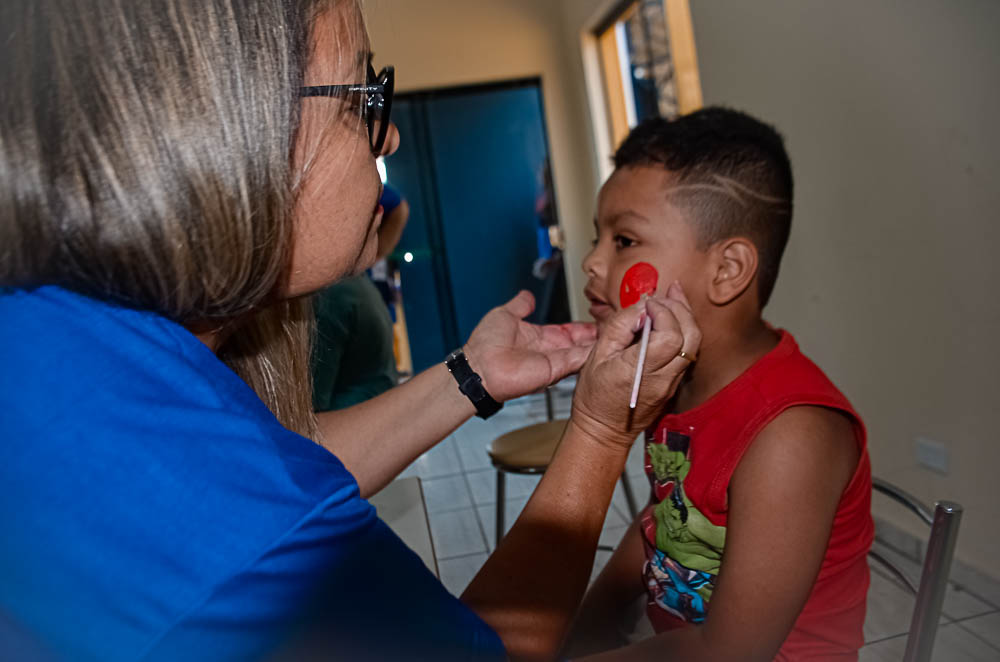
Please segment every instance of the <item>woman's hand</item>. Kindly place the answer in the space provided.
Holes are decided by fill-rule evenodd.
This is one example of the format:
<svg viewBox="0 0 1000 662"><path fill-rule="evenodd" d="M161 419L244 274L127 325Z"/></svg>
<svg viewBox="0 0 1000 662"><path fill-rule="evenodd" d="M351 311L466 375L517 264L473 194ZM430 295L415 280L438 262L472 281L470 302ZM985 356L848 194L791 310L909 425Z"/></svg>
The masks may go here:
<svg viewBox="0 0 1000 662"><path fill-rule="evenodd" d="M701 343L701 333L695 322L688 302L679 284L675 283L669 287L665 296L654 296L615 314L604 326L600 337L581 372L573 402L572 423L596 439L629 445L640 431L652 424L661 413L667 400L672 396L691 361L678 355L683 351L688 357L695 357ZM640 349L635 336L642 327L646 315L650 315L652 324L636 409L628 407Z"/></svg>
<svg viewBox="0 0 1000 662"><path fill-rule="evenodd" d="M594 324L576 323L540 326L523 321L534 309L534 297L528 291L522 291L509 302L488 312L474 330L464 348L465 353L472 369L479 373L487 390L494 399L502 401L538 391L579 370L597 339Z"/></svg>

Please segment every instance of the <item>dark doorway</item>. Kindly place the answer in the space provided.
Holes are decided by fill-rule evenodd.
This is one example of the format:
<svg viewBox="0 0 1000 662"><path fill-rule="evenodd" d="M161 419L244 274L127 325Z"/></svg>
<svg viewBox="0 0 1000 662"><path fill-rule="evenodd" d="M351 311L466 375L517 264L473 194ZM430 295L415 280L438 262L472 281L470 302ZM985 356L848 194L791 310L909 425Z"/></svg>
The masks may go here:
<svg viewBox="0 0 1000 662"><path fill-rule="evenodd" d="M566 321L568 307L562 266L540 274L538 267L552 252L547 225L556 223L539 78L510 82L400 94L394 103L393 116L402 136L400 149L387 162L388 183L399 190L410 203L410 219L394 255L398 267L411 356L415 372L438 362L467 339L475 325L489 309L508 300L520 289L532 290L539 305L532 321Z"/></svg>

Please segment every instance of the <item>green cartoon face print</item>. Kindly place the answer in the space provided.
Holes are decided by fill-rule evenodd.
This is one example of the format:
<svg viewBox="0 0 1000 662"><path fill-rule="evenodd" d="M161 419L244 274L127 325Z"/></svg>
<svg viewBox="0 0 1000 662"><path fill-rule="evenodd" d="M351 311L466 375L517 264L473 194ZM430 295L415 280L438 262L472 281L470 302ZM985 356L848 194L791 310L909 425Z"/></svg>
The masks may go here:
<svg viewBox="0 0 1000 662"><path fill-rule="evenodd" d="M712 524L686 496L683 483L691 468L689 453L690 436L668 431L662 443L652 441L647 446L647 473L653 488L654 507L643 514L642 527L646 539L655 546L644 571L647 585L655 602L668 611L690 622L702 622L720 566L725 542L726 528Z"/></svg>

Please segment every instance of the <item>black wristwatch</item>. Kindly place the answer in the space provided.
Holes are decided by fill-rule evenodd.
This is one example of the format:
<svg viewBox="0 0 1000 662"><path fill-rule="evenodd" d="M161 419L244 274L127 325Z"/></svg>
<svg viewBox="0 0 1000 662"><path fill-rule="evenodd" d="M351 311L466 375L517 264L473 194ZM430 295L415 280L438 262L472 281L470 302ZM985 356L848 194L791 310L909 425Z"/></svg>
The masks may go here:
<svg viewBox="0 0 1000 662"><path fill-rule="evenodd" d="M461 348L452 352L445 360L445 364L458 383L459 390L470 399L477 411L476 415L483 419L487 419L502 408L503 404L493 399L483 386L481 377L472 370Z"/></svg>

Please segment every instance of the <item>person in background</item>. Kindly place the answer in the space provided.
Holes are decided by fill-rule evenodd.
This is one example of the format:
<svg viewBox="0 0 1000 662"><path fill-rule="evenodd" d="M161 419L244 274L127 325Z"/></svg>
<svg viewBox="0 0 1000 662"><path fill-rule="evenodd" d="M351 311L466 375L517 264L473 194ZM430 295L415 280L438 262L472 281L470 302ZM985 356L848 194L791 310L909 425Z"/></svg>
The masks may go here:
<svg viewBox="0 0 1000 662"><path fill-rule="evenodd" d="M327 288L316 295L314 303L316 318L316 336L313 350L312 369L314 410L320 412L342 409L375 397L396 385L398 381L397 363L394 351L395 289L389 278L389 268L386 256L390 255L399 241L409 215L409 206L396 190L386 185L379 201L385 213L378 231L378 260L367 273L350 277Z"/></svg>
<svg viewBox="0 0 1000 662"><path fill-rule="evenodd" d="M393 323L397 322L396 305L400 298L395 281L395 265L392 255L401 238L410 214L410 206L397 190L386 184L380 201L384 209L383 221L379 231L379 247L376 261L367 272L382 297Z"/></svg>
<svg viewBox="0 0 1000 662"><path fill-rule="evenodd" d="M539 192L535 202L537 259L533 262L532 275L543 282L540 289L539 304L533 321L540 323L561 323L571 320L568 301L562 245L556 207L551 167L547 158L541 172Z"/></svg>

